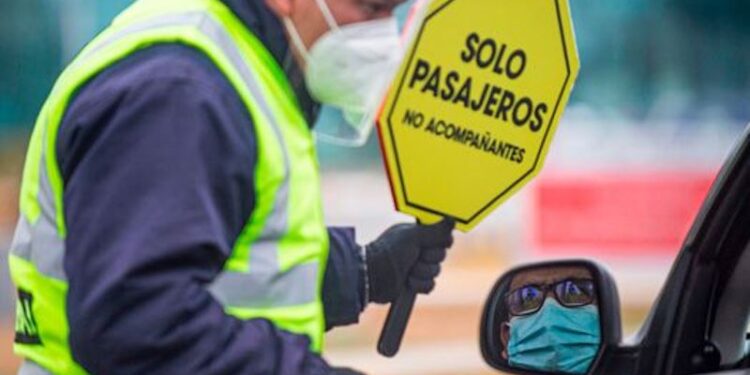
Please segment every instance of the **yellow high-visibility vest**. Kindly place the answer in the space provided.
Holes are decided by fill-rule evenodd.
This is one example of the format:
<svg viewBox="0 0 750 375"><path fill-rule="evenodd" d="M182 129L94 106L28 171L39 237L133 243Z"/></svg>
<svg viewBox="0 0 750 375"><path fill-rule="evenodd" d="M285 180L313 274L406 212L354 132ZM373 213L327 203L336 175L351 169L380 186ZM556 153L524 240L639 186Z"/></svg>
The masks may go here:
<svg viewBox="0 0 750 375"><path fill-rule="evenodd" d="M68 105L77 90L102 71L135 52L159 44L180 44L189 46L206 55L226 77L246 106L253 121L259 151L255 174L256 203L252 216L238 238L222 273L208 289L224 305L226 312L242 319L266 318L282 329L309 336L312 350L320 352L323 343L324 323L321 289L328 253L328 237L322 214L318 166L312 136L284 73L263 45L224 4L217 0L139 0L127 9L104 31L84 48L58 79L37 120L30 143L22 182L19 220L9 258L12 279L19 291L17 310L15 352L53 374L86 374L72 358L69 346L65 303L68 284L62 264L65 254L66 222L62 200L64 187L55 153L58 129Z"/></svg>

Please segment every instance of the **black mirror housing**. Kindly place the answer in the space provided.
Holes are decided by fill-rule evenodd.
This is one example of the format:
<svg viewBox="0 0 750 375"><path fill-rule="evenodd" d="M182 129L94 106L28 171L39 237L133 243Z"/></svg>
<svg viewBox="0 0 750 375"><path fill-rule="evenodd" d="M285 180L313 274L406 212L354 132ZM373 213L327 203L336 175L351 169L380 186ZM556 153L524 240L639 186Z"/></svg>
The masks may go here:
<svg viewBox="0 0 750 375"><path fill-rule="evenodd" d="M600 361L609 348L616 347L620 344L622 333L619 297L615 281L611 275L604 267L597 263L589 260L561 260L535 263L520 266L512 269L501 276L492 289L486 301L482 316L480 331L480 345L483 357L486 363L495 369L505 372L525 375L550 374L564 374L595 373ZM507 349L503 342L509 334L503 339L501 333L510 320L506 320L501 316L508 316L511 283L523 277L552 274L558 270L572 270L580 274L587 275L593 283L598 310L599 330L600 342L595 356L585 372L558 372L511 366L508 359ZM553 295L559 300L555 292L542 292L542 301L546 301L545 295ZM531 310L528 314L535 314Z"/></svg>

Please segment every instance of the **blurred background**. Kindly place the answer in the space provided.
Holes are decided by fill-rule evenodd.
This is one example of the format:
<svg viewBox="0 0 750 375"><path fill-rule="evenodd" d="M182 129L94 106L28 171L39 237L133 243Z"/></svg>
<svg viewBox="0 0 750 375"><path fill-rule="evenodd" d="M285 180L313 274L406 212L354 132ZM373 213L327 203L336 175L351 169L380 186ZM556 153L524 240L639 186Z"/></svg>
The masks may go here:
<svg viewBox="0 0 750 375"><path fill-rule="evenodd" d="M370 306L358 326L340 329L328 335L328 356L332 362L364 369L373 374L492 374L482 362L477 344L480 309L495 279L512 265L540 259L580 256L595 258L610 268L619 283L626 334L637 330L662 285L680 244L723 160L750 117L750 3L745 0L570 0L581 61L581 74L541 176L468 235L459 235L434 294L419 299L400 356L388 360L379 358L374 347L387 309ZM58 74L89 38L104 27L129 0L0 0L0 375L13 374L19 361L12 355L13 290L8 279L6 253L17 216L17 196L25 149L34 118ZM392 223L411 219L395 213L375 138L363 150L320 145L326 215L330 224L357 225L360 242L368 241Z"/></svg>

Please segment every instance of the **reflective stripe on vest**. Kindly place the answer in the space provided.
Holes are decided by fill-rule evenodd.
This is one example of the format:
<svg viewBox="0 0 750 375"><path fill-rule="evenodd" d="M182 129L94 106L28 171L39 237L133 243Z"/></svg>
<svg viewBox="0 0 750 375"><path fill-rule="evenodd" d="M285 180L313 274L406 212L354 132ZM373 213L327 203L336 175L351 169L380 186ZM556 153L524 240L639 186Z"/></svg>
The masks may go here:
<svg viewBox="0 0 750 375"><path fill-rule="evenodd" d="M11 252L11 273L16 286L34 295L33 307L42 345L16 344L16 352L56 373L85 373L72 361L67 343L67 324L64 304L67 280L63 269L65 226L62 210L62 187L55 155L51 155L64 108L74 91L97 73L137 50L159 43L183 43L204 52L227 77L247 106L255 124L259 152L256 170L256 209L238 239L223 272L210 285L209 290L228 312L241 318L265 317L273 321L283 329L309 335L313 351L321 349L324 320L320 292L328 245L320 201L317 167L311 135L293 98L288 83L268 52L221 3L215 0L184 0L172 3L140 0L132 6L107 30L86 47L60 78L37 120L24 172L21 213Z"/></svg>
<svg viewBox="0 0 750 375"><path fill-rule="evenodd" d="M18 371L17 375L51 375L51 373L39 365L31 361L26 360L28 361L24 361Z"/></svg>

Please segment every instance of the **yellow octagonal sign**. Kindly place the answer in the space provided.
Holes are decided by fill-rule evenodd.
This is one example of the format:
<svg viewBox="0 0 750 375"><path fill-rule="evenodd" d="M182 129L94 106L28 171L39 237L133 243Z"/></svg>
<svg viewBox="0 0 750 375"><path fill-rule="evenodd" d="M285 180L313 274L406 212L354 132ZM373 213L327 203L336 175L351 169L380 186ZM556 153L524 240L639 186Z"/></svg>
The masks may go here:
<svg viewBox="0 0 750 375"><path fill-rule="evenodd" d="M539 172L578 73L579 64L567 0L433 0L429 4L424 17L390 90L378 120L382 148L397 209L426 222L434 222L443 217L454 217L460 230L468 231L534 177Z"/></svg>

